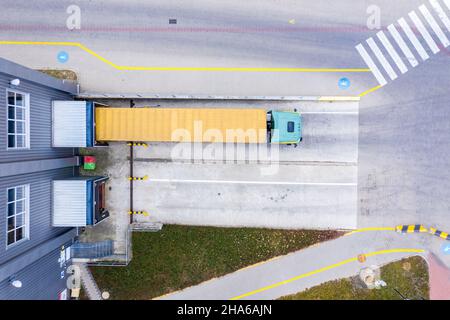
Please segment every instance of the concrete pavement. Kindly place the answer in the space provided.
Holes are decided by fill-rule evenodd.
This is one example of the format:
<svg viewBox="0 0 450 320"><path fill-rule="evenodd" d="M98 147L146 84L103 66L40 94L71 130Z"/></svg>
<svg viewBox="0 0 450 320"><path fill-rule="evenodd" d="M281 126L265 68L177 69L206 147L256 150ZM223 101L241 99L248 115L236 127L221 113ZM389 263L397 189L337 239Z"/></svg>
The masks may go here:
<svg viewBox="0 0 450 320"><path fill-rule="evenodd" d="M85 232L81 234L81 242L94 242L106 240L114 240L114 255L125 256L129 241L128 237L129 219L128 212L130 208L129 186L129 182L127 178L129 175L129 147L123 143L111 143L111 147L107 148L95 148L95 154L97 157L97 170L93 173L89 173L95 175L106 175L110 178L107 182L106 198L106 205L109 210L110 216L97 225L93 226L87 227Z"/></svg>
<svg viewBox="0 0 450 320"><path fill-rule="evenodd" d="M135 162L135 175L140 176L149 175L149 180L134 183L134 208L149 212L149 217L135 216L135 222L161 222L167 224L177 224L246 227L283 228L290 229L355 229L357 219L356 200L356 166L319 166L303 165L299 166L285 165L279 166L275 175L261 177L261 166L249 165L178 164L162 163Z"/></svg>

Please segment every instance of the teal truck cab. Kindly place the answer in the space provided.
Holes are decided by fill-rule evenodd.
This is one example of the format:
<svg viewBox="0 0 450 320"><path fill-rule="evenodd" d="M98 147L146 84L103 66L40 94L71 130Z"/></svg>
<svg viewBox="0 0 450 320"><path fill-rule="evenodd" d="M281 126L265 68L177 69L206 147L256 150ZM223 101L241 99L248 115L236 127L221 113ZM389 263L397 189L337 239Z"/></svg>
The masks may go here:
<svg viewBox="0 0 450 320"><path fill-rule="evenodd" d="M267 129L270 143L281 144L289 144L297 145L302 139L302 123L301 116L298 112L282 111L269 111L268 114L267 125Z"/></svg>

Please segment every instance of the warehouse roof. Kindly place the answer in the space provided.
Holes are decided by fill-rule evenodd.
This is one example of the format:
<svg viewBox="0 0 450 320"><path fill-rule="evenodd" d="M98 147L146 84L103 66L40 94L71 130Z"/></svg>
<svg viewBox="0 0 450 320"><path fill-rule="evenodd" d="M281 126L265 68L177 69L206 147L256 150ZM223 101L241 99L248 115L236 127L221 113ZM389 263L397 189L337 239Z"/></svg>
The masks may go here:
<svg viewBox="0 0 450 320"><path fill-rule="evenodd" d="M40 72L23 66L2 58L0 58L0 73L8 74L15 78L32 82L75 95L78 93L77 84L71 81L65 80L60 80Z"/></svg>

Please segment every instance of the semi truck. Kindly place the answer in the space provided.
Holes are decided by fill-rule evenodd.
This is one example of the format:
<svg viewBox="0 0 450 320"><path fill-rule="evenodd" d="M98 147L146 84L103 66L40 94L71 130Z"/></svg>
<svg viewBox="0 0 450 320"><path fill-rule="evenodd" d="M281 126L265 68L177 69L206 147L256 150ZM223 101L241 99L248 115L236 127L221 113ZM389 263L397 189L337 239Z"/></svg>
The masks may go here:
<svg viewBox="0 0 450 320"><path fill-rule="evenodd" d="M272 143L297 145L302 139L302 122L301 115L295 111L281 111L258 109L185 108L173 108L147 107L131 108L109 107L89 101L53 101L52 111L53 115L53 147L90 147L106 144L111 141L173 142L209 142L232 143Z"/></svg>

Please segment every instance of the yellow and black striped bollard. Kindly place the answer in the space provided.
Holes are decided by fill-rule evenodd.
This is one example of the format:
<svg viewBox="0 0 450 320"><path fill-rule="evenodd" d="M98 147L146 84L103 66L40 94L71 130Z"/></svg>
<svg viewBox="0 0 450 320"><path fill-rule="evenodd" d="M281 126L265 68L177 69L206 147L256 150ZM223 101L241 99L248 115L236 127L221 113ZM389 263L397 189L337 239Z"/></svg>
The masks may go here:
<svg viewBox="0 0 450 320"><path fill-rule="evenodd" d="M422 225L398 225L400 226L396 226L395 231L401 233L424 233L429 231Z"/></svg>
<svg viewBox="0 0 450 320"><path fill-rule="evenodd" d="M431 227L429 232L431 232L429 233L445 240L450 240L450 235L447 233Z"/></svg>
<svg viewBox="0 0 450 320"><path fill-rule="evenodd" d="M148 216L148 212L144 211L128 211L128 214L131 215L141 215Z"/></svg>
<svg viewBox="0 0 450 320"><path fill-rule="evenodd" d="M139 142L130 142L126 144L129 146L133 146L144 147L148 147L148 144L147 143Z"/></svg>
<svg viewBox="0 0 450 320"><path fill-rule="evenodd" d="M145 177L128 177L128 180L132 180L134 181L141 180L139 181L146 180L148 179L148 175L143 176Z"/></svg>

